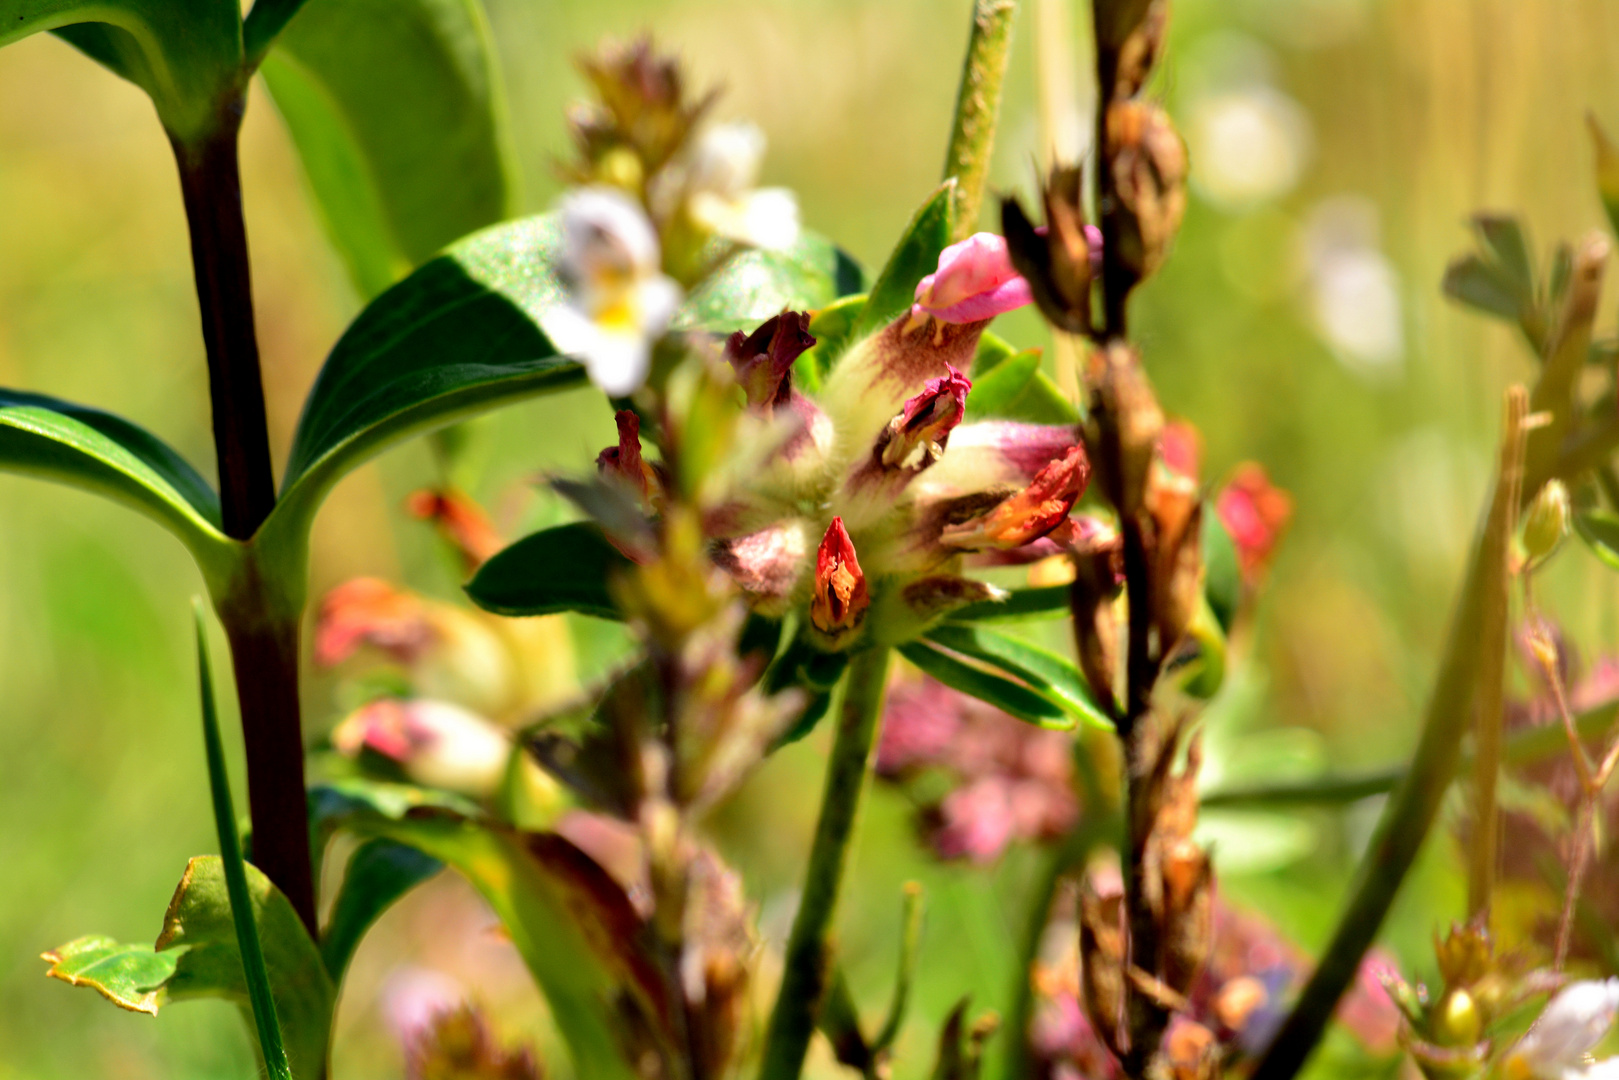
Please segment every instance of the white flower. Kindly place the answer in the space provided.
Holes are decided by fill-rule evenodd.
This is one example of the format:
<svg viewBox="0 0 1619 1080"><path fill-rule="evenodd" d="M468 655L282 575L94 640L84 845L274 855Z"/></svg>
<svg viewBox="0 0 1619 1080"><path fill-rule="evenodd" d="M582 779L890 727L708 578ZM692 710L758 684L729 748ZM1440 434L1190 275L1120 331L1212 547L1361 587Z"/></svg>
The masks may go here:
<svg viewBox="0 0 1619 1080"><path fill-rule="evenodd" d="M693 220L716 235L755 247L779 250L796 242L800 228L796 198L787 188L754 188L765 147L765 135L754 125L744 121L709 126L699 134L684 165L682 182L688 210Z"/></svg>
<svg viewBox="0 0 1619 1080"><path fill-rule="evenodd" d="M1619 1069L1614 1058L1591 1064L1589 1053L1606 1035L1619 1009L1619 977L1605 980L1587 980L1570 984L1550 1002L1535 1023L1508 1055L1504 1063L1504 1075L1512 1080L1611 1080Z"/></svg>
<svg viewBox="0 0 1619 1080"><path fill-rule="evenodd" d="M681 299L680 286L662 273L658 236L638 204L616 189L594 187L577 190L564 197L561 207L563 242L561 272L571 291L567 302L548 309L541 317L541 326L558 350L581 359L593 383L611 396L627 396L644 382L649 367L651 344L665 330Z"/></svg>
<svg viewBox="0 0 1619 1080"><path fill-rule="evenodd" d="M493 795L504 777L513 748L512 737L504 729L460 706L429 700L380 699L367 704L341 722L331 735L333 745L342 753L352 757L364 748L394 760L415 783L477 797Z"/></svg>

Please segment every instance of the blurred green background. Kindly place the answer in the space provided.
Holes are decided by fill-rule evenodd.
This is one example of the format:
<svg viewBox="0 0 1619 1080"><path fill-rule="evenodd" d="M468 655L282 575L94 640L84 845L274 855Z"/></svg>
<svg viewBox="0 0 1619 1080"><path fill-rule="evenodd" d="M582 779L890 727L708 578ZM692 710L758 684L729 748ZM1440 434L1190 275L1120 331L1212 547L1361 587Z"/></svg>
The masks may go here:
<svg viewBox="0 0 1619 1080"><path fill-rule="evenodd" d="M1501 387L1529 370L1512 332L1444 302L1437 282L1475 207L1521 212L1540 248L1601 226L1584 110L1619 129L1619 4L1610 0L1178 0L1160 90L1191 145L1194 192L1174 258L1138 297L1133 323L1167 408L1203 429L1206 479L1257 458L1296 499L1295 519L1268 586L1245 668L1210 717L1226 774L1327 762L1345 769L1395 761L1408 750L1487 473ZM84 933L150 938L188 856L214 849L195 705L186 601L202 587L184 552L154 525L94 498L0 475L0 1077L244 1077L252 1068L246 1038L227 1006L187 1004L150 1021L43 978L39 951ZM771 139L764 180L798 190L805 224L836 238L873 270L915 206L938 180L970 0L489 0L519 149L526 212L546 209L558 191L552 163L566 151L562 106L583 91L568 59L602 37L650 30L687 57L696 84L724 86L721 115L753 118ZM0 383L107 407L151 428L212 474L203 360L180 200L168 148L142 94L44 35L0 53ZM930 1067L930 1031L960 995L1003 1007L1034 858L1017 850L989 871L936 866L916 850L905 800L880 790L870 804L841 926L857 997L874 1011L887 994L902 881L922 878L934 898L916 1009L902 1045L902 1077ZM267 97L255 92L244 135L244 185L274 445L279 461L320 359L359 306L313 215L294 156ZM401 904L362 952L341 1011L337 1078L399 1076L399 1055L380 1023L378 1002L398 961L460 972L516 1033L539 1009L523 974L464 889L445 880ZM1303 945L1319 944L1376 805L1341 814L1227 823L1243 840L1217 851L1226 896L1267 910ZM457 581L424 529L399 510L404 495L437 475L430 452L416 444L359 471L329 501L314 538L313 594L362 572L451 596ZM825 745L812 739L781 755L715 824L779 935L813 820ZM611 437L611 417L598 398L577 393L483 421L475 493L494 505L541 469L582 467ZM1027 193L1042 143L1034 45L1086 59L1085 35L1061 30L1061 3L1023 0L994 182ZM1590 650L1615 644L1615 581L1589 559L1563 559L1540 594ZM1389 941L1416 960L1432 923L1460 911L1441 841L1404 895ZM1044 121L1071 147L1082 145L1083 91ZM315 733L334 718L331 682L313 676L306 692ZM997 328L1019 344L1041 344L1039 322L1025 313ZM452 917L467 933L434 933Z"/></svg>

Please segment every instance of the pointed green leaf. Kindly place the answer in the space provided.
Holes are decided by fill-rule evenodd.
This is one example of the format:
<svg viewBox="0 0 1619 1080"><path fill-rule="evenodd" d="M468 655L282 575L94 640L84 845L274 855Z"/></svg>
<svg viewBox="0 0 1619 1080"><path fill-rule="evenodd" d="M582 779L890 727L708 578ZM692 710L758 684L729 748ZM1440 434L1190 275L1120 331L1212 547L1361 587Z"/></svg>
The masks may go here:
<svg viewBox="0 0 1619 1080"><path fill-rule="evenodd" d="M1068 729L1075 725L1062 707L1040 693L962 661L925 642L915 641L899 647L901 654L917 667L947 686L984 701L1022 720L1047 728Z"/></svg>
<svg viewBox="0 0 1619 1080"><path fill-rule="evenodd" d="M1533 299L1518 292L1513 283L1497 266L1484 260L1477 254L1470 253L1459 257L1448 266L1441 287L1447 296L1477 310L1514 322L1519 321L1524 311L1533 308Z"/></svg>
<svg viewBox="0 0 1619 1080"><path fill-rule="evenodd" d="M221 859L212 855L191 859L165 915L163 929L154 946L121 945L106 937L84 937L44 954L53 977L95 990L122 1007L155 1015L164 1004L204 998L226 999L246 1009L250 1003ZM248 889L293 1072L298 1078L324 1076L335 995L318 952L286 898L255 867L247 866Z"/></svg>
<svg viewBox="0 0 1619 1080"><path fill-rule="evenodd" d="M1517 219L1508 215L1481 213L1473 217L1472 222L1482 247L1491 258L1502 280L1509 284L1514 294L1520 297L1532 297L1534 286L1532 266L1527 244L1520 224Z"/></svg>
<svg viewBox="0 0 1619 1080"><path fill-rule="evenodd" d="M477 0L324 0L304 4L280 32L261 70L298 151L323 221L362 296L373 297L460 237L504 219L512 212L515 185L501 84L486 19ZM271 12L257 21L261 0L249 16L250 50L266 48Z"/></svg>
<svg viewBox="0 0 1619 1080"><path fill-rule="evenodd" d="M851 257L824 238L805 230L793 245L783 250L743 249L734 254L692 290L674 323L677 329L701 328L713 332L749 331L784 310L811 310L826 307L841 297L860 292L864 286L861 270Z"/></svg>
<svg viewBox="0 0 1619 1080"><path fill-rule="evenodd" d="M1242 586L1240 562L1235 544L1217 513L1204 512L1202 516L1202 536L1201 541L1205 567L1204 594L1222 632L1229 633L1240 601Z"/></svg>
<svg viewBox="0 0 1619 1080"><path fill-rule="evenodd" d="M239 6L228 0L0 0L0 46L41 31L52 30L90 57L141 88L149 95L167 131L187 144L218 128L221 113L238 92L242 54Z"/></svg>
<svg viewBox="0 0 1619 1080"><path fill-rule="evenodd" d="M513 617L573 611L608 619L621 619L610 595L607 583L611 574L633 565L608 542L597 525L581 522L542 531L522 539L485 562L465 588L476 605L495 613Z"/></svg>
<svg viewBox="0 0 1619 1080"><path fill-rule="evenodd" d="M1592 113L1587 113L1587 123L1592 137L1595 153L1595 169L1598 191L1613 230L1619 234L1619 150L1605 132Z"/></svg>
<svg viewBox="0 0 1619 1080"><path fill-rule="evenodd" d="M221 534L219 500L208 484L184 459L151 433L112 414L44 396L0 389L0 470L37 476L100 494L130 506L166 527L185 544L211 581L217 580L234 557L231 542Z"/></svg>
<svg viewBox="0 0 1619 1080"><path fill-rule="evenodd" d="M940 187L916 213L871 289L867 303L854 323L852 338L858 340L880 329L910 309L914 301L916 287L924 276L936 271L940 254L950 242L952 223L951 209L955 182L950 180Z"/></svg>
<svg viewBox="0 0 1619 1080"><path fill-rule="evenodd" d="M1576 514L1574 522L1576 532L1596 557L1610 568L1619 569L1619 516L1609 511L1598 509L1593 509Z"/></svg>
<svg viewBox="0 0 1619 1080"><path fill-rule="evenodd" d="M1019 354L1019 350L991 331L986 330L981 334L978 347L974 357L971 373L972 378L976 380L986 376L1003 362Z"/></svg>
<svg viewBox="0 0 1619 1080"><path fill-rule="evenodd" d="M1060 655L1007 634L981 626L961 624L944 624L933 629L926 635L928 639L953 651L985 663L1013 675L1057 702L1073 715L1093 727L1112 730L1114 725L1096 701L1083 675L1075 664Z"/></svg>
<svg viewBox="0 0 1619 1080"><path fill-rule="evenodd" d="M156 953L150 945L122 944L109 937L92 935L79 938L41 955L51 965L46 974L74 985L93 989L121 1008L155 1016L164 1000L166 983L172 977L181 954L175 951Z"/></svg>
<svg viewBox="0 0 1619 1080"><path fill-rule="evenodd" d="M1042 353L1037 348L1010 355L997 362L982 376L975 376L966 404L966 415L969 420L992 417L1044 424L1074 424L1081 418L1079 412L1040 368Z"/></svg>
<svg viewBox="0 0 1619 1080"><path fill-rule="evenodd" d="M416 885L431 877L443 868L439 861L411 847L390 840L378 839L361 844L350 859L330 917L323 930L321 948L327 970L333 981L340 984L348 963L364 934L386 909Z"/></svg>
<svg viewBox="0 0 1619 1080"><path fill-rule="evenodd" d="M1029 619L1046 619L1066 616L1069 612L1069 588L1065 584L1014 590L1003 600L992 600L976 602L954 610L946 617L949 622L1013 621Z"/></svg>
<svg viewBox="0 0 1619 1080"><path fill-rule="evenodd" d="M849 343L854 322L865 305L867 297L863 292L839 299L815 312L808 329L817 343L799 357L794 366L793 377L795 387L808 394L818 391L826 374L830 371Z"/></svg>

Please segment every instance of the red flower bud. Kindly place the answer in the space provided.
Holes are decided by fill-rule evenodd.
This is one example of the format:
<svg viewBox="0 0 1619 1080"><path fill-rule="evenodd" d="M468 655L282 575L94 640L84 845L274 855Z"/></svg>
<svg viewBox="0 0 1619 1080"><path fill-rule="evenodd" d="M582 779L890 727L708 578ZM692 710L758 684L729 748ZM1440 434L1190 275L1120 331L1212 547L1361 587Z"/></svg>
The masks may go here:
<svg viewBox="0 0 1619 1080"><path fill-rule="evenodd" d="M640 419L632 410L620 410L614 415L619 437L618 446L605 449L597 456L598 471L603 474L614 475L627 482L649 500L657 489L657 478L652 466L643 459L639 437Z"/></svg>
<svg viewBox="0 0 1619 1080"><path fill-rule="evenodd" d="M1016 548L1042 537L1066 522L1069 513L1088 483L1090 467L1083 445L1075 445L1062 457L1044 466L1027 487L1005 499L986 514L965 523L945 528L940 536L943 544L961 548Z"/></svg>
<svg viewBox="0 0 1619 1080"><path fill-rule="evenodd" d="M818 550L814 593L811 605L811 619L816 628L827 634L840 634L858 627L870 605L869 591L853 545L840 517L834 517Z"/></svg>
<svg viewBox="0 0 1619 1080"><path fill-rule="evenodd" d="M908 400L900 414L894 417L879 439L882 465L894 467L906 465L918 449L922 450L921 468L931 464L943 451L951 432L960 422L964 414L965 401L972 382L951 366L946 375L927 381L922 391Z"/></svg>

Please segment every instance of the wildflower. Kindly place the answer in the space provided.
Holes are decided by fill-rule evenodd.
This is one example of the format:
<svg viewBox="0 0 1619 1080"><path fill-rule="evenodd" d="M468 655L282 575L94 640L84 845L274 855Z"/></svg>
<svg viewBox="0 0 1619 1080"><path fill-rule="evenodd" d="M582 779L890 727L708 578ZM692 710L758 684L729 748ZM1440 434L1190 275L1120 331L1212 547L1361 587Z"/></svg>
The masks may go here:
<svg viewBox="0 0 1619 1080"><path fill-rule="evenodd" d="M640 387L649 371L652 342L664 332L682 297L679 286L661 272L658 236L640 207L624 194L607 186L578 189L564 197L561 207L563 243L559 268L569 291L565 301L548 309L541 317L542 329L560 351L580 359L594 384L611 396L624 397Z"/></svg>
<svg viewBox="0 0 1619 1080"><path fill-rule="evenodd" d="M600 451L597 458L598 471L621 479L637 492L649 506L653 504L655 495L661 490L656 470L643 458L639 436L640 418L631 410L620 410L614 415L619 438L617 445Z"/></svg>
<svg viewBox="0 0 1619 1080"><path fill-rule="evenodd" d="M487 797L496 791L506 770L514 746L510 735L504 730L465 708L443 702L385 698L368 703L340 723L331 736L337 751L353 758L366 749L393 761L415 783L476 797Z"/></svg>
<svg viewBox="0 0 1619 1080"><path fill-rule="evenodd" d="M1075 445L1062 458L1046 464L1025 488L1007 497L988 512L962 524L945 527L941 534L941 542L949 546L969 548L1017 548L1040 538L1067 523L1069 513L1085 487L1089 476L1089 465L1083 447Z"/></svg>
<svg viewBox="0 0 1619 1080"><path fill-rule="evenodd" d="M754 187L765 150L765 136L754 124L743 122L709 125L697 134L680 169L672 170L681 189L686 215L705 232L749 246L776 250L787 248L797 241L800 229L797 198L787 189Z"/></svg>
<svg viewBox="0 0 1619 1080"><path fill-rule="evenodd" d="M979 233L944 249L935 272L924 277L917 285L912 313L912 326L930 317L946 323L959 324L983 321L1026 305L1032 300L1029 284L1013 267L1005 239L990 233Z"/></svg>
<svg viewBox="0 0 1619 1080"><path fill-rule="evenodd" d="M469 573L477 568L505 546L506 541L496 529L483 509L465 495L453 489L425 489L415 492L406 501L406 511L416 518L434 523L443 537L459 552Z"/></svg>
<svg viewBox="0 0 1619 1080"><path fill-rule="evenodd" d="M1602 1074L1613 1068L1612 1059L1592 1066L1589 1053L1605 1037L1619 1010L1619 977L1605 980L1587 980L1572 983L1554 997L1531 1028L1508 1054L1503 1063L1503 1075L1510 1080L1572 1080L1576 1078Z"/></svg>
<svg viewBox="0 0 1619 1080"><path fill-rule="evenodd" d="M1272 484L1262 466L1250 462L1239 466L1216 500L1217 513L1236 547L1243 576L1250 584L1254 582L1274 553L1292 515L1293 503L1289 495Z"/></svg>

